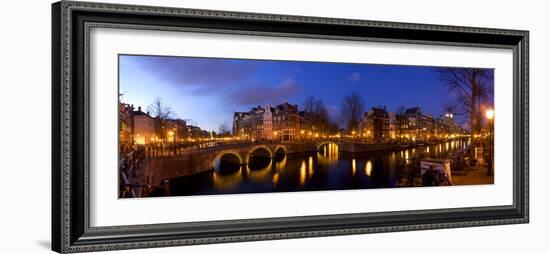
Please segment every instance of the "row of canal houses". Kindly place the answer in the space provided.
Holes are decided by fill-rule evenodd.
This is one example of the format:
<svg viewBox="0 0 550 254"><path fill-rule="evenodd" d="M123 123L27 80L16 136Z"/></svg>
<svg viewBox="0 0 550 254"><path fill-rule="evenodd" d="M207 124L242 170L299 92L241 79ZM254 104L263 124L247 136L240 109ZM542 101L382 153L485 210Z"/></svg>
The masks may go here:
<svg viewBox="0 0 550 254"><path fill-rule="evenodd" d="M287 142L310 138L320 135L321 132L306 115L305 111L300 111L297 105L286 102L272 107L268 104L264 106L251 107L251 110L244 112L234 112L232 133L234 137L246 140L261 141L274 141Z"/></svg>
<svg viewBox="0 0 550 254"><path fill-rule="evenodd" d="M389 112L385 107L374 107L365 113L359 125L358 130L351 130L353 137L377 143L401 141L427 141L465 134L467 132L456 124L452 114L446 114L439 117L433 117L422 112L420 107L409 108L400 113ZM254 107L248 112L235 112L233 122L233 136L245 140L269 140L287 142L322 137L328 133L324 130L318 128L304 111L300 111L297 105L285 103L274 106L267 105ZM172 119L160 121L146 112L142 111L140 106L136 110L132 104L119 103L119 137L121 151L128 150L135 145L146 145L185 141L212 137L210 133L196 126L188 125L184 119Z"/></svg>
<svg viewBox="0 0 550 254"><path fill-rule="evenodd" d="M130 151L134 145L164 144L166 143L179 142L190 139L205 138L210 137L210 133L195 126L187 124L185 120L181 119L168 119L161 121L151 115L147 112L142 111L141 107L137 107L137 111L132 104L119 103L119 140L121 152Z"/></svg>
<svg viewBox="0 0 550 254"><path fill-rule="evenodd" d="M358 130L337 130L332 133L328 130L322 129L311 119L305 111L300 111L298 105L286 103L273 106L268 105L253 107L247 112L234 112L232 136L245 140L290 142L331 136L335 134L349 136L371 142L379 143L401 141L426 141L464 134L464 130L455 123L452 113L435 118L428 114L424 114L419 107L410 108L400 113L389 112L385 107L374 107L363 115Z"/></svg>
<svg viewBox="0 0 550 254"><path fill-rule="evenodd" d="M439 117L434 117L429 114L423 113L420 107L409 108L400 113L388 112L385 106L383 107L374 107L369 111L365 113L359 126L359 132L354 134L359 138L364 138L376 142L409 141L427 141L452 137L460 135L466 134L466 131L455 123L453 114L446 114Z"/></svg>

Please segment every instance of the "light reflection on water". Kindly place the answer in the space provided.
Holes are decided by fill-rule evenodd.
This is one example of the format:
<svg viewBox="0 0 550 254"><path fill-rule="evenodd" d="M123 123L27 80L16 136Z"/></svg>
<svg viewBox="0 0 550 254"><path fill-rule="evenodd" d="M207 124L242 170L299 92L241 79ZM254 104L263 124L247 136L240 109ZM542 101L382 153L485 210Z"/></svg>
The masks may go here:
<svg viewBox="0 0 550 254"><path fill-rule="evenodd" d="M310 178L313 174L314 169L313 168L313 157L311 156L309 156L308 163L308 174Z"/></svg>
<svg viewBox="0 0 550 254"><path fill-rule="evenodd" d="M370 188L394 187L397 180L397 168L401 165L400 161L416 158L422 154L427 154L431 157L442 157L457 149L463 149L467 147L467 142L461 141L455 141L423 147L413 148L398 151L384 151L356 154L340 153L337 145L332 143L321 146L318 153L295 154L261 161L252 165L244 165L229 173L222 173L220 164L216 170L201 173L191 176L172 179L170 189L174 196L182 195L218 194L225 193L252 193L290 191L325 190L359 189Z"/></svg>
<svg viewBox="0 0 550 254"><path fill-rule="evenodd" d="M355 159L352 159L352 175L355 176L356 172L356 163Z"/></svg>
<svg viewBox="0 0 550 254"><path fill-rule="evenodd" d="M241 177L242 173L242 167L240 167L239 170L234 173L230 174L212 174L214 186L216 188L221 188L238 185L242 180L243 178Z"/></svg>
<svg viewBox="0 0 550 254"><path fill-rule="evenodd" d="M304 185L306 181L306 165L305 160L302 160L302 163L300 169L300 185Z"/></svg>
<svg viewBox="0 0 550 254"><path fill-rule="evenodd" d="M246 170L248 178L252 181L262 181L267 175L271 173L272 164L272 160L269 160L268 166L267 164L266 166L259 168L255 169L251 169L248 165L245 166L247 171Z"/></svg>
<svg viewBox="0 0 550 254"><path fill-rule="evenodd" d="M365 168L365 173L367 176L371 176L372 170L372 163L369 159L369 161L367 161Z"/></svg>

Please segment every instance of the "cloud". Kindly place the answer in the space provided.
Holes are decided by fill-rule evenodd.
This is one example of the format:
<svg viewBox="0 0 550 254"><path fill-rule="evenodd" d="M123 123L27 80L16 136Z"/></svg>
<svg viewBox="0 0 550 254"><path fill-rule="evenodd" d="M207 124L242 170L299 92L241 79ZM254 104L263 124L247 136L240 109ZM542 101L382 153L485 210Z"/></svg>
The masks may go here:
<svg viewBox="0 0 550 254"><path fill-rule="evenodd" d="M353 83L354 83L358 82L362 80L362 77L360 73L358 72L354 72L352 73L347 77L347 81Z"/></svg>
<svg viewBox="0 0 550 254"><path fill-rule="evenodd" d="M144 56L124 56L129 60L135 62L142 70L151 74L160 80L167 81L175 86L182 87L189 87L194 88L195 92L204 92L212 90L210 89L233 84L249 78L257 70L257 63L253 61L246 61L227 59L180 57Z"/></svg>
<svg viewBox="0 0 550 254"><path fill-rule="evenodd" d="M270 86L263 84L257 84L253 86L249 86L229 94L226 98L227 100L237 104L244 105L262 105L266 103L282 102L288 100L291 96L295 95L301 91L302 87L292 78L288 78L283 81L275 86Z"/></svg>

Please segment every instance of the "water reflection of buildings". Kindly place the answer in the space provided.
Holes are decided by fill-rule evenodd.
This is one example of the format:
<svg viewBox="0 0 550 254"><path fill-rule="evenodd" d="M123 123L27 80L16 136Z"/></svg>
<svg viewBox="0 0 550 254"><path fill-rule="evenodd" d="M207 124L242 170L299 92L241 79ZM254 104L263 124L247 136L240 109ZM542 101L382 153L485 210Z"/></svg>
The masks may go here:
<svg viewBox="0 0 550 254"><path fill-rule="evenodd" d="M281 171L285 169L286 168L287 156L283 156L282 158L278 159L275 160L275 171L272 178L272 185L275 187L279 184L280 176Z"/></svg>
<svg viewBox="0 0 550 254"><path fill-rule="evenodd" d="M251 188L258 188L259 192L283 190L308 190L317 188L320 182L338 188L342 186L353 186L362 185L376 187L393 187L400 175L399 171L405 162L410 165L418 163L418 159L427 156L434 158L445 157L452 153L464 148L468 141L462 140L454 140L441 143L395 151L381 151L373 153L353 154L339 153L337 144L329 143L322 145L316 153L303 153L277 158L271 158L267 164L260 164L239 166L238 170L227 173L218 173L219 169L213 172L213 188L222 193L236 193L245 185L247 190Z"/></svg>
<svg viewBox="0 0 550 254"><path fill-rule="evenodd" d="M337 144L333 143L329 143L321 146L317 154L318 163L325 166L329 166L334 164L338 161L339 155L339 149Z"/></svg>
<svg viewBox="0 0 550 254"><path fill-rule="evenodd" d="M246 165L246 170L247 176L250 180L255 181L260 181L265 178L265 176L269 174L271 172L273 159L269 159L269 161L266 166L262 165L258 168L254 167L251 167L251 165Z"/></svg>
<svg viewBox="0 0 550 254"><path fill-rule="evenodd" d="M366 163L365 168L365 173L367 176L371 176L372 170L372 163L369 159Z"/></svg>
<svg viewBox="0 0 550 254"><path fill-rule="evenodd" d="M298 164L291 164L291 168L287 168L288 156L284 156L271 158L262 158L262 161L256 160L250 161L248 165L239 166L237 170L233 169L231 164L224 164L220 162L216 164L216 168L212 174L213 181L215 189L225 190L229 190L233 188L243 181L260 184L270 180L272 187L277 187L280 181L288 178L289 176L296 175L300 185L303 186L315 176L315 171L318 166L325 167L334 166L338 161L339 153L337 144L331 143L321 146L316 154L305 154L291 155L290 159L295 162L298 157Z"/></svg>
<svg viewBox="0 0 550 254"><path fill-rule="evenodd" d="M233 173L227 174L221 174L217 172L216 171L212 172L213 183L215 188L220 189L225 189L232 188L238 185L243 180L242 173L243 170L241 166L238 170Z"/></svg>

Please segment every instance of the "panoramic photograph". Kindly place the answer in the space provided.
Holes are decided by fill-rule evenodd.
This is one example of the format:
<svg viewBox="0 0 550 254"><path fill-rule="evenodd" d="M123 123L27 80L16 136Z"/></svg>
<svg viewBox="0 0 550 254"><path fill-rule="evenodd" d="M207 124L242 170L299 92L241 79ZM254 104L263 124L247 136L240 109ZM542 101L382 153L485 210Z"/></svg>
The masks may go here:
<svg viewBox="0 0 550 254"><path fill-rule="evenodd" d="M494 69L438 66L413 66L354 63L269 60L141 55L119 55L118 152L119 198L129 198L308 191L327 191L361 189L465 186L494 183Z"/></svg>

